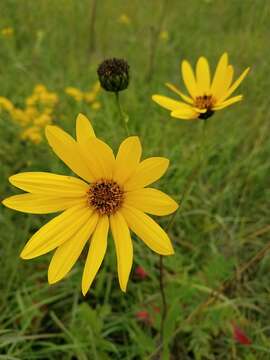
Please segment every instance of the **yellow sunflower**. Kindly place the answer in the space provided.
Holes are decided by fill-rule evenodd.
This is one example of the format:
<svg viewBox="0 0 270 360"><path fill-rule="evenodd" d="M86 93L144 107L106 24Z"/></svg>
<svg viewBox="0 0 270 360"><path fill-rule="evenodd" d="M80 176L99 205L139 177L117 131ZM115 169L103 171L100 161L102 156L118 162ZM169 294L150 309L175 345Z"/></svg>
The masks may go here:
<svg viewBox="0 0 270 360"><path fill-rule="evenodd" d="M10 183L28 193L12 196L3 201L5 206L23 212L40 214L64 211L37 231L28 242L22 251L21 256L24 260L34 258L56 249L52 257L48 271L48 280L50 284L55 283L63 278L70 271L87 243L89 249L82 278L82 293L86 294L103 260L106 251L108 231L111 230L115 245L117 258L119 283L122 291L126 291L127 284L133 261L133 248L130 233L130 229L154 251L162 255L170 255L174 253L170 239L163 229L145 213L161 216L174 212L178 207L177 203L166 194L156 189L145 187L160 178L167 169L169 162L166 158L158 157L152 157L141 161L142 150L139 138L135 136L128 137L121 144L115 158L112 150L106 143L95 137L94 131L89 121L85 116L80 114L77 118L76 127L76 141L68 134L58 127L50 125L46 127L46 136L51 147L56 154L79 178L43 172L27 172L14 175L10 177Z"/></svg>
<svg viewBox="0 0 270 360"><path fill-rule="evenodd" d="M207 119L214 114L215 111L220 110L237 102L242 100L243 96L239 95L230 98L231 94L235 91L249 72L249 67L244 71L235 82L232 83L234 72L233 66L228 63L228 56L225 52L220 58L214 75L212 81L211 80L209 63L205 57L200 57L197 62L196 67L196 73L195 75L188 61L184 60L182 63L182 74L184 83L190 96L187 95L181 92L177 87L170 83L166 83L166 86L180 96L185 102L174 100L168 97L160 95L153 95L152 99L161 106L171 111L171 116L175 118L183 119L187 120L199 118L200 119Z"/></svg>

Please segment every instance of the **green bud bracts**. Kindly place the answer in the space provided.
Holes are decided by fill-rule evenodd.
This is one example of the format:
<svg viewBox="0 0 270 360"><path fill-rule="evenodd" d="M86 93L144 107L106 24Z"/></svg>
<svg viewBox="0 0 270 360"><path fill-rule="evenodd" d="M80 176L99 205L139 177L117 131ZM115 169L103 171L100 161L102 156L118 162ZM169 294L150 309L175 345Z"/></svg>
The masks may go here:
<svg viewBox="0 0 270 360"><path fill-rule="evenodd" d="M113 58L111 59L107 59L102 62L99 66L97 71L100 83L102 87L107 91L114 92L118 92L123 90L127 88L129 84L129 66L126 61L122 59Z"/></svg>

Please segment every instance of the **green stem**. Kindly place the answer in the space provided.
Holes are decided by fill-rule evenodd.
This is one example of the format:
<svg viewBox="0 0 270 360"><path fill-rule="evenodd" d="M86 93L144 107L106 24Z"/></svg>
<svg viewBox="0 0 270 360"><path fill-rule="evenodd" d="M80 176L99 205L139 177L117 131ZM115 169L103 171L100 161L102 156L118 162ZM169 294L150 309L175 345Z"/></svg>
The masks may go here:
<svg viewBox="0 0 270 360"><path fill-rule="evenodd" d="M119 92L115 92L116 98L116 102L118 109L121 120L124 126L124 128L128 136L129 136L128 122L129 118L127 114L123 111L120 100Z"/></svg>
<svg viewBox="0 0 270 360"><path fill-rule="evenodd" d="M163 257L164 256L160 255L159 260L159 272L160 272L159 276L160 294L161 292L162 306L161 320L160 329L160 342L163 343L164 329L164 323L166 318L167 312L167 303L165 291L164 280L164 270Z"/></svg>

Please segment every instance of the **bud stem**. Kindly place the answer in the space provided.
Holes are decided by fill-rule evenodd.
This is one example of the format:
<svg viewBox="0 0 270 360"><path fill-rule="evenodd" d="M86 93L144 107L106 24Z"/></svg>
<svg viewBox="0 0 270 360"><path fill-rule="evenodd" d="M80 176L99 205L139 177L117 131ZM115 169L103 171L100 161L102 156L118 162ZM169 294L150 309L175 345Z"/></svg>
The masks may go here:
<svg viewBox="0 0 270 360"><path fill-rule="evenodd" d="M129 136L128 122L129 118L127 114L123 111L120 100L119 92L115 92L116 98L116 102L118 109L121 120L124 126L124 128L128 136Z"/></svg>

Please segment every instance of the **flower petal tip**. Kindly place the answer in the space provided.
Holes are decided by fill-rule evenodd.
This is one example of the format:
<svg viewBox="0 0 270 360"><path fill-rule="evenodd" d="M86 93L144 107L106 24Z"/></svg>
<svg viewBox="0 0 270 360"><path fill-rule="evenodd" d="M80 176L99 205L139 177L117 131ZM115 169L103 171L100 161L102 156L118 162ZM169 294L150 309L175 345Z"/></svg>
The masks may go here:
<svg viewBox="0 0 270 360"><path fill-rule="evenodd" d="M48 140L49 140L48 138L52 136L50 135L55 135L52 133L56 132L54 131L59 129L62 130L59 126L55 125L47 125L45 128L45 135Z"/></svg>
<svg viewBox="0 0 270 360"><path fill-rule="evenodd" d="M30 256L29 258L29 254L26 254L28 253L24 250L22 250L22 252L20 254L20 258L24 260L27 260L31 258Z"/></svg>
<svg viewBox="0 0 270 360"><path fill-rule="evenodd" d="M16 186L15 183L16 179L16 175L11 175L8 179L11 184L15 186Z"/></svg>
<svg viewBox="0 0 270 360"><path fill-rule="evenodd" d="M180 203L179 205L175 200L174 203L175 208L173 212L174 212L180 207Z"/></svg>
<svg viewBox="0 0 270 360"><path fill-rule="evenodd" d="M84 289L82 289L82 295L85 297L87 294L88 290Z"/></svg>
<svg viewBox="0 0 270 360"><path fill-rule="evenodd" d="M48 275L48 281L49 285L52 285L56 283L62 279L63 278L60 278L52 274L51 273L49 268Z"/></svg>
<svg viewBox="0 0 270 360"><path fill-rule="evenodd" d="M1 202L4 206L9 207L8 204L8 200L6 199L2 200Z"/></svg>
<svg viewBox="0 0 270 360"><path fill-rule="evenodd" d="M50 131L54 129L56 126L54 125L47 125L45 128L45 132L46 134Z"/></svg>
<svg viewBox="0 0 270 360"><path fill-rule="evenodd" d="M175 253L174 248L172 246L171 244L171 246L166 248L161 255L167 256L174 255Z"/></svg>
<svg viewBox="0 0 270 360"><path fill-rule="evenodd" d="M170 162L170 160L166 158L162 158L164 159L164 163L166 167L167 166L168 169Z"/></svg>

